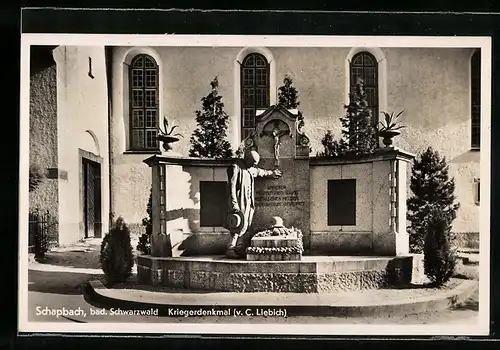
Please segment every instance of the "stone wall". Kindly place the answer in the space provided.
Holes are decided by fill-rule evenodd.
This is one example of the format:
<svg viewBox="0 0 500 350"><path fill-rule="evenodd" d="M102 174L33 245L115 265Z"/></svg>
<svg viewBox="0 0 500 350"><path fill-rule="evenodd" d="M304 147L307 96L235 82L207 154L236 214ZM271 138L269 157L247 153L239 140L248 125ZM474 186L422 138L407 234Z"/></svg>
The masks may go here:
<svg viewBox="0 0 500 350"><path fill-rule="evenodd" d="M59 209L58 200L58 173L53 171L57 169L58 163L57 138L57 85L56 66L51 56L51 50L36 48L32 50L31 63L30 86L30 116L29 157L29 164L37 166L45 177L36 189L29 193L29 206L30 212L38 208L42 212L48 212L57 225L51 227L51 233L56 242L58 233L57 226Z"/></svg>

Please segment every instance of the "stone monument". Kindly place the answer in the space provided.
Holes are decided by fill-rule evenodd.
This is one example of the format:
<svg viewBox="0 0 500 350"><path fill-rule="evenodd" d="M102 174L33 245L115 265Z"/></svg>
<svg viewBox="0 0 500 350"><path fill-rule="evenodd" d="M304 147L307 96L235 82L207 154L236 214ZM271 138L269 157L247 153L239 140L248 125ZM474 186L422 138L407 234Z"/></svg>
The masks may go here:
<svg viewBox="0 0 500 350"><path fill-rule="evenodd" d="M239 151L244 154L243 161L237 160L228 170L229 218L239 213L242 220L238 227L229 228L233 237L225 256L232 258L245 258L255 260L300 260L303 248L303 231L283 227L283 219L293 226L307 228L308 224L308 185L308 148L309 140L298 128L298 113L279 106L275 106L265 111L261 111L257 116L257 126L255 132L243 141ZM256 168L260 160L263 167L272 171ZM258 230L257 237L252 238ZM280 178L284 173L284 179Z"/></svg>
<svg viewBox="0 0 500 350"><path fill-rule="evenodd" d="M288 110L280 106L273 106L264 111L260 111L256 118L256 129L254 134L250 136L251 144L261 155L261 167L278 169L282 172L282 176L279 180L269 179L255 182L255 211L253 224L250 230L254 233L268 229L273 223L274 217L280 217L288 227L296 227L302 231L305 249L309 248L309 205L310 199L309 172L309 139L298 127L298 112L294 110Z"/></svg>
<svg viewBox="0 0 500 350"><path fill-rule="evenodd" d="M175 287L215 291L320 293L341 290L374 289L396 283L407 283L422 272L420 258L410 254L406 226L407 168L414 156L394 147L378 148L374 154L351 157L325 158L310 156L309 139L299 127L297 111L273 105L264 111L257 111L255 132L243 141L243 154L250 150L251 157L235 159L213 159L188 157L168 151L144 160L152 168L153 210L153 226L151 255L138 256L138 277L143 283L163 284ZM234 187L250 191L241 197L253 203L250 207L231 200L235 176L245 175L245 183L252 185ZM234 248L234 255L228 252L228 246Z"/></svg>

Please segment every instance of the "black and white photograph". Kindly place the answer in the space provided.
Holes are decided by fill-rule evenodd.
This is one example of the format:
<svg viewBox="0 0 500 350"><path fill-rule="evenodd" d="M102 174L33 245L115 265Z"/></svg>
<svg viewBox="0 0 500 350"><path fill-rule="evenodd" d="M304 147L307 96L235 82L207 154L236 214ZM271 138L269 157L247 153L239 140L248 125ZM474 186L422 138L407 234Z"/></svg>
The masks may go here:
<svg viewBox="0 0 500 350"><path fill-rule="evenodd" d="M19 332L272 334L299 335L487 335L489 330L491 47L490 37L386 36L141 35L53 34L22 34L21 53L19 272Z"/></svg>

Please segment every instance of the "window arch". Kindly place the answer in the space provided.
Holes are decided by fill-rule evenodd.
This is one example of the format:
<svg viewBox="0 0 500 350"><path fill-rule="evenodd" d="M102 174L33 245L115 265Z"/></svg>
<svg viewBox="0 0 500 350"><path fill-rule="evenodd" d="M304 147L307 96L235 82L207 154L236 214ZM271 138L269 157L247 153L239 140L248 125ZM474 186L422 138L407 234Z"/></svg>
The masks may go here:
<svg viewBox="0 0 500 350"><path fill-rule="evenodd" d="M146 54L139 54L133 58L129 67L129 90L130 134L130 150L154 150L158 149L157 135L158 131L159 109L159 72L158 65L154 58Z"/></svg>
<svg viewBox="0 0 500 350"><path fill-rule="evenodd" d="M354 90L357 80L362 79L364 83L364 86L367 97L368 107L371 111L372 115L372 124L377 126L379 118L379 104L378 63L375 57L370 52L362 51L353 56L350 62L350 93Z"/></svg>
<svg viewBox="0 0 500 350"><path fill-rule="evenodd" d="M481 53L479 49L472 54L471 60L470 78L471 84L470 88L471 120L471 147L474 149L479 149L480 147L481 120L480 113L481 105L480 107L481 93Z"/></svg>
<svg viewBox="0 0 500 350"><path fill-rule="evenodd" d="M242 140L251 134L255 127L255 117L257 109L263 109L270 106L270 65L265 56L259 53L249 53L244 59L242 63L240 72L241 76L240 84L241 94L240 93L241 105L241 134Z"/></svg>

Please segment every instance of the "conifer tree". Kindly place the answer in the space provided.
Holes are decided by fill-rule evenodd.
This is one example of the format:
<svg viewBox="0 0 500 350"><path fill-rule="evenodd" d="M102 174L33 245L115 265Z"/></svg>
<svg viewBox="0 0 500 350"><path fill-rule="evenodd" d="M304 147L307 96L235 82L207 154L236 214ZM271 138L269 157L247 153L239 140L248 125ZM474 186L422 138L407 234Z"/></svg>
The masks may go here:
<svg viewBox="0 0 500 350"><path fill-rule="evenodd" d="M286 74L283 81L283 85L278 88L278 105L282 106L287 109L297 109L300 104L298 97L298 91L293 85L293 80L290 75ZM299 110L298 115L298 129L301 130L304 125L304 119L302 114Z"/></svg>
<svg viewBox="0 0 500 350"><path fill-rule="evenodd" d="M445 157L441 158L438 152L429 147L415 161L412 167L412 173L410 183L410 187L412 194L407 203L409 225L410 250L415 253L421 253L423 249L425 239L427 232L427 220L432 210L440 210L443 216L450 225L456 217L456 213L460 205L455 202L456 198L455 193L455 183L454 178L449 178L449 167L446 161Z"/></svg>
<svg viewBox="0 0 500 350"><path fill-rule="evenodd" d="M109 284L124 282L131 276L134 263L133 249L131 245L129 228L122 217L119 217L115 222L113 227L110 231L103 239L101 245L101 249L99 259L103 271Z"/></svg>
<svg viewBox="0 0 500 350"><path fill-rule="evenodd" d="M323 151L317 153L317 156L322 157L335 157L344 155L346 152L347 146L343 138L338 141L333 137L331 130L328 130L322 139L321 142L323 146Z"/></svg>
<svg viewBox="0 0 500 350"><path fill-rule="evenodd" d="M455 270L456 262L456 255L454 250L451 245L451 226L450 217L444 212L442 207L434 206L430 211L424 222L426 229L424 244L424 270L426 275L433 285L440 286L447 282L452 276Z"/></svg>
<svg viewBox="0 0 500 350"><path fill-rule="evenodd" d="M293 85L293 80L290 75L286 74L283 81L283 85L278 88L278 105L280 105L287 109L297 109L300 104L298 97L298 93L297 89Z"/></svg>
<svg viewBox="0 0 500 350"><path fill-rule="evenodd" d="M358 155L369 154L373 153L377 145L376 130L372 123L372 118L371 111L368 107L367 96L364 89L364 82L359 78L352 93L350 93L350 101L349 105L345 106L346 112L346 117L340 118L343 129L342 134L347 145L347 153Z"/></svg>
<svg viewBox="0 0 500 350"><path fill-rule="evenodd" d="M232 155L231 145L226 139L227 135L228 121L228 116L224 111L224 105L222 101L222 97L218 91L219 84L217 76L211 83L211 92L206 96L201 99L202 103L202 111L196 110L196 119L198 126L194 131L190 140L191 146L189 153L190 156L195 157L222 158L230 158Z"/></svg>

